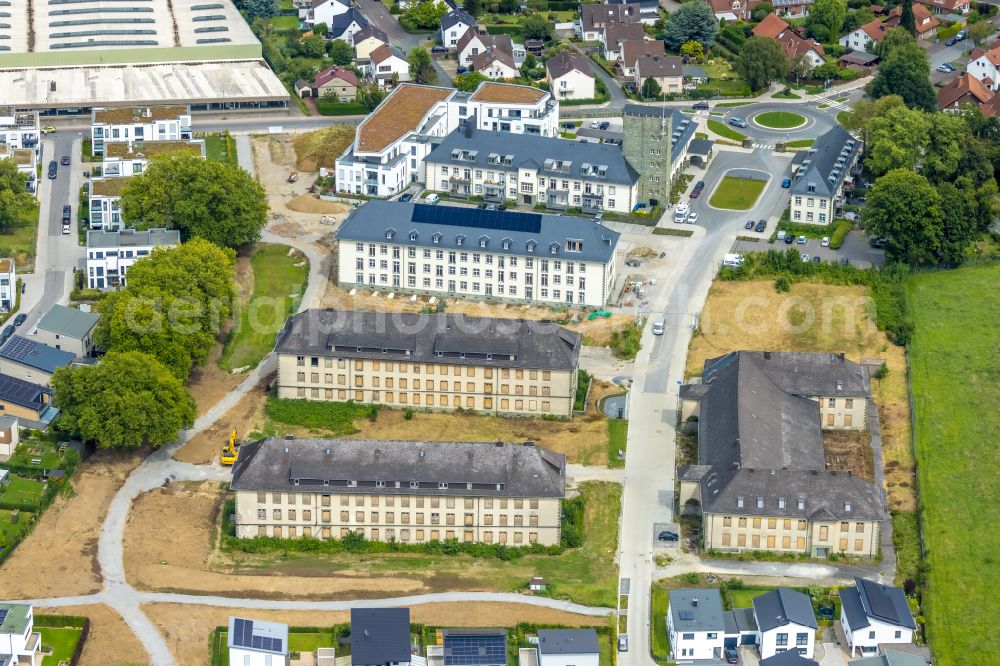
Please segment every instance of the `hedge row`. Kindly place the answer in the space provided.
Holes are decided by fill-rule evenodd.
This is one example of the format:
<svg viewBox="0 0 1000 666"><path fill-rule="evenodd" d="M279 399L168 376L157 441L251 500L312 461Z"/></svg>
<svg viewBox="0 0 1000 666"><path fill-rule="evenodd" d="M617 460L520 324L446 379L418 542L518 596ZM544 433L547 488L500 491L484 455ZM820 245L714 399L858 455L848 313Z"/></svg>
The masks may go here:
<svg viewBox="0 0 1000 666"><path fill-rule="evenodd" d="M350 533L342 538L321 539L307 536L293 539L263 536L242 539L224 535L222 542L224 548L250 553L292 552L373 554L378 553L413 553L451 555L465 554L478 558L488 558L506 561L515 560L530 554L558 555L565 551L563 547L534 544L528 546L512 547L501 544L469 543L460 542L456 539L438 540L414 544L391 541L371 541L356 533Z"/></svg>

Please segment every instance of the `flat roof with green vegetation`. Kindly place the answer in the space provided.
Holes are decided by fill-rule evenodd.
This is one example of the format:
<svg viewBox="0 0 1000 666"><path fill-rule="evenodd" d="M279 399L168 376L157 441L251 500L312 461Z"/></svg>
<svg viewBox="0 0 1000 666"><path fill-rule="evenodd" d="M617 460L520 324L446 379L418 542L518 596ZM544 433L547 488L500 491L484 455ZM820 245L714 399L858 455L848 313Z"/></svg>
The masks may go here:
<svg viewBox="0 0 1000 666"><path fill-rule="evenodd" d="M788 111L776 111L774 112L766 112L754 115L753 120L758 124L765 127L777 129L786 129L798 127L806 123L806 118L800 114Z"/></svg>
<svg viewBox="0 0 1000 666"><path fill-rule="evenodd" d="M997 353L997 331L1000 326L1000 294L995 287L1000 280L1000 263L989 266L913 275L907 282L907 295L915 328L910 347L910 374L915 413L919 492L923 514L922 531L927 551L927 584L923 599L928 641L933 647L935 663L944 666L996 663L995 647L981 639L990 633L1000 612L1000 578L997 574L1000 535L989 519L1000 503L1000 484L998 480L996 432L1000 431L1000 414L995 407L1000 399L1000 357Z"/></svg>
<svg viewBox="0 0 1000 666"><path fill-rule="evenodd" d="M767 184L767 180L748 179L735 176L725 176L714 191L709 202L711 206L722 209L737 210L749 210L754 206Z"/></svg>

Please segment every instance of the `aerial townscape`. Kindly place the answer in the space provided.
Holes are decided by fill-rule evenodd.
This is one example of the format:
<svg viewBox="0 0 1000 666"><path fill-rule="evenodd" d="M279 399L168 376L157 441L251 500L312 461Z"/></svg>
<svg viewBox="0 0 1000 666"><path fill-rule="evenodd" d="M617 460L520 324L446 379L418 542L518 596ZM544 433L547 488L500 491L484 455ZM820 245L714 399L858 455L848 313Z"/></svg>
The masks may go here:
<svg viewBox="0 0 1000 666"><path fill-rule="evenodd" d="M1000 616L1000 533L989 526L1000 505L1000 336L1000 18L997 4L948 0L0 0L0 666L1000 666L991 624Z"/></svg>

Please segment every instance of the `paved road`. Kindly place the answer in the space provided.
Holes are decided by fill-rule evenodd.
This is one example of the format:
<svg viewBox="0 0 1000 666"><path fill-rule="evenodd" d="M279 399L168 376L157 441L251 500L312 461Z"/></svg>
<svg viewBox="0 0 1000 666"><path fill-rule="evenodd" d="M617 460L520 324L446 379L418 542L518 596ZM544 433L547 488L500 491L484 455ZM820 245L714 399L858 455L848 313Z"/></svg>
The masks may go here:
<svg viewBox="0 0 1000 666"><path fill-rule="evenodd" d="M821 110L802 103L791 105L785 102L775 102L771 101L730 108L723 107L716 110L726 112L723 117L714 116L712 119L728 124L730 118L738 118L748 121L748 128L732 128L753 139L756 145L764 147L772 147L777 143L819 137L833 127L836 121L826 110ZM763 112L787 111L799 114L807 120L799 127L784 129L775 129L763 126L755 121L755 117Z"/></svg>
<svg viewBox="0 0 1000 666"><path fill-rule="evenodd" d="M432 33L428 34L412 34L405 31L397 20L380 0L356 0L356 4L363 14L370 19L373 24L385 32L392 43L398 45L408 54L413 47L419 45L423 42L434 39L436 35ZM446 73L437 61L432 59L438 78L434 85L452 87L451 76Z"/></svg>

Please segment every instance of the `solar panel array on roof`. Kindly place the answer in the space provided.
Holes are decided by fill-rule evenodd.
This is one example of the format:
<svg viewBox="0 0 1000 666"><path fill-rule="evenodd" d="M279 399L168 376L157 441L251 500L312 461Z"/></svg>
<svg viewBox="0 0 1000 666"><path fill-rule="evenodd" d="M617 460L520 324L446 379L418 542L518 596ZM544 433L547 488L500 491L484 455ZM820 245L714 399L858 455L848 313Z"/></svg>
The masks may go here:
<svg viewBox="0 0 1000 666"><path fill-rule="evenodd" d="M234 635L232 639L233 644L236 646L281 653L283 649L283 639L260 636L253 633L254 624L252 620L236 618L234 622Z"/></svg>
<svg viewBox="0 0 1000 666"><path fill-rule="evenodd" d="M895 621L899 620L898 614L892 599L889 595L885 593L877 583L866 581L867 593L867 598L870 605L871 611L875 616L886 618Z"/></svg>
<svg viewBox="0 0 1000 666"><path fill-rule="evenodd" d="M542 217L538 214L504 211L494 211L461 207L418 204L413 206L412 222L425 223L529 233L540 233Z"/></svg>
<svg viewBox="0 0 1000 666"><path fill-rule="evenodd" d="M20 336L14 336L12 340L3 348L4 356L13 360L22 361L34 352L36 344L32 341Z"/></svg>
<svg viewBox="0 0 1000 666"><path fill-rule="evenodd" d="M446 636L444 642L444 659L445 666L507 666L506 640L502 634L490 635Z"/></svg>
<svg viewBox="0 0 1000 666"><path fill-rule="evenodd" d="M26 407L40 405L42 401L38 398L42 391L47 391L47 389L35 384L6 375L0 374L0 400L6 401Z"/></svg>

